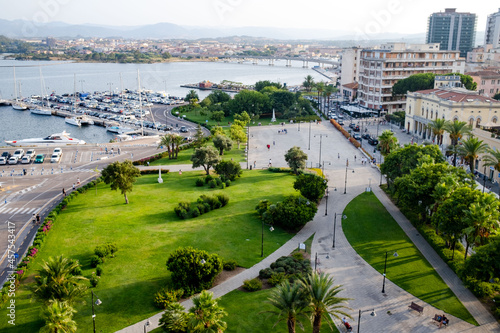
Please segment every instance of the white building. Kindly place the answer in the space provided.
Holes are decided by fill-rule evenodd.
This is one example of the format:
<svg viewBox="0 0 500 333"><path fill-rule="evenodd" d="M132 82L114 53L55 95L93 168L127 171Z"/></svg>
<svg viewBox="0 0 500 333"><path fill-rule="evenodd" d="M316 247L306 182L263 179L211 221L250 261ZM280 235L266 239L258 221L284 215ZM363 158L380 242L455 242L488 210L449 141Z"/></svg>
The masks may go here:
<svg viewBox="0 0 500 333"><path fill-rule="evenodd" d="M488 16L487 21L485 33L485 45L490 44L492 44L493 48L499 48L500 46L500 10L496 13L492 14Z"/></svg>

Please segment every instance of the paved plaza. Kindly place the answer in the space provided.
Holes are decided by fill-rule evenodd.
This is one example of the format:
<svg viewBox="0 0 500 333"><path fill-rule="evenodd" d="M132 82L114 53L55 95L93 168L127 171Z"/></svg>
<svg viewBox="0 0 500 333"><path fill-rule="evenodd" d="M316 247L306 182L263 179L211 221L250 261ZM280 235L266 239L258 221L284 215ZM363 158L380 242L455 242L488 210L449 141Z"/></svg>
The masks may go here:
<svg viewBox="0 0 500 333"><path fill-rule="evenodd" d="M360 332L432 332L439 328L430 321L434 314L443 312L418 299L393 284L388 276L386 283L386 293L381 293L383 277L355 252L347 241L342 231L341 223L336 224L336 247L332 250L334 213L342 213L347 204L370 186L374 193L440 275L478 322L480 326L476 327L450 315L450 326L445 329L451 332L500 332L500 327L495 319L473 295L465 288L457 277L441 259L378 187L381 179L378 169L374 166L361 163L362 152L358 150L338 131L328 121L320 124L300 124L291 124L254 127L250 128L249 157L249 167L255 165L257 169L267 168L270 160L273 166L286 167L284 156L287 150L294 146L298 146L308 154L308 167L322 167L329 180L329 198L328 215L325 216L325 199L322 200L314 220L309 223L293 238L264 260L212 289L216 298L220 297L242 285L244 280L256 277L260 269L266 268L279 257L290 254L296 247L298 243L306 241L311 235L315 234L312 246L313 257L317 252L319 260L318 269L333 275L337 284L343 285L344 290L340 296L352 298L348 305L353 309L349 312L354 319L349 321L357 331L358 311L375 309L376 316L370 316L370 310L361 316ZM124 329L118 332L143 332L145 320ZM411 142L411 136L392 128L402 143ZM412 301L424 307L423 315L407 308ZM150 329L158 327L160 313L150 318L151 324ZM370 132L375 135L376 125L367 125ZM192 304L190 299L182 304L188 309ZM379 126L380 135L383 129L390 129L390 125ZM335 324L343 331L338 320ZM349 164L346 174L346 162L348 158ZM187 165L178 168L188 169Z"/></svg>

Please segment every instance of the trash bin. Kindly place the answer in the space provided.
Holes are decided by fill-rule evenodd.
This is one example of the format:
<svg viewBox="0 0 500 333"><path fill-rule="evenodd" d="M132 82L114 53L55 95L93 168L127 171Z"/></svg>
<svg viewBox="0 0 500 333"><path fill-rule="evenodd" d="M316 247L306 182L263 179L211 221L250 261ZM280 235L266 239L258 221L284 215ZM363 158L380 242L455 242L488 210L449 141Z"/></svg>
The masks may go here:
<svg viewBox="0 0 500 333"><path fill-rule="evenodd" d="M249 169L252 170L252 165L250 165Z"/></svg>

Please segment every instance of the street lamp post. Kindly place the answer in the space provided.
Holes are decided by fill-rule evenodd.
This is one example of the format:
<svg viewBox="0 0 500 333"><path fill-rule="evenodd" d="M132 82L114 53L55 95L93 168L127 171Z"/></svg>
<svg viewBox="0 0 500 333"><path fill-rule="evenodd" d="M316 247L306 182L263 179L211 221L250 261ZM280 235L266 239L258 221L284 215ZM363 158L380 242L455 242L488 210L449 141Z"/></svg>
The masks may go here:
<svg viewBox="0 0 500 333"><path fill-rule="evenodd" d="M264 253L264 221L262 221L262 236L261 241L262 239L261 244L261 257L263 257ZM271 226L269 229L271 232L274 231L274 228Z"/></svg>
<svg viewBox="0 0 500 333"><path fill-rule="evenodd" d="M95 320L96 315L95 314L95 308L94 304L95 305L99 306L98 305L102 304L102 303L99 298L95 295L93 291L91 289L92 301L92 309L93 327L93 332L96 333ZM94 303L94 296L96 297L96 301Z"/></svg>
<svg viewBox="0 0 500 333"><path fill-rule="evenodd" d="M328 135L324 134L317 134L319 135L314 135L314 137L319 136L320 138L320 142L319 159L319 165L321 166L322 149L322 138L323 136L328 137Z"/></svg>
<svg viewBox="0 0 500 333"><path fill-rule="evenodd" d="M147 327L151 325L149 324L151 324L149 319L145 322L144 327L144 333L147 333Z"/></svg>
<svg viewBox="0 0 500 333"><path fill-rule="evenodd" d="M386 251L385 256L384 270L383 277L383 284L382 293L385 293L385 286L386 274L387 262L388 252L390 251ZM398 257L399 256L397 252L397 250L393 255L394 257Z"/></svg>
<svg viewBox="0 0 500 333"><path fill-rule="evenodd" d="M382 185L383 176L382 173L381 169L382 159L381 150L380 153L380 161L379 159L380 167L379 169L380 173L380 185Z"/></svg>
<svg viewBox="0 0 500 333"><path fill-rule="evenodd" d="M342 216L342 219L346 219L347 217L346 215L342 215L342 213L335 213L334 218L333 236L333 241L332 248L335 248L336 229L336 223L337 215Z"/></svg>
<svg viewBox="0 0 500 333"><path fill-rule="evenodd" d="M347 158L346 161L346 167L345 182L344 194L346 194L347 182L347 174L349 163ZM355 172L353 168L352 170L353 174Z"/></svg>
<svg viewBox="0 0 500 333"><path fill-rule="evenodd" d="M327 187L325 197L325 204L326 202L325 209L325 216L329 215L328 214L328 202L329 194L329 190Z"/></svg>
<svg viewBox="0 0 500 333"><path fill-rule="evenodd" d="M311 127L312 121L310 121L309 124L309 141L308 150L310 150L311 136Z"/></svg>
<svg viewBox="0 0 500 333"><path fill-rule="evenodd" d="M376 314L374 310L375 309L371 309L369 310L359 310L358 318L358 322L357 333L361 332L360 331L360 322L361 314L365 312L370 312L371 310L371 316L376 316Z"/></svg>

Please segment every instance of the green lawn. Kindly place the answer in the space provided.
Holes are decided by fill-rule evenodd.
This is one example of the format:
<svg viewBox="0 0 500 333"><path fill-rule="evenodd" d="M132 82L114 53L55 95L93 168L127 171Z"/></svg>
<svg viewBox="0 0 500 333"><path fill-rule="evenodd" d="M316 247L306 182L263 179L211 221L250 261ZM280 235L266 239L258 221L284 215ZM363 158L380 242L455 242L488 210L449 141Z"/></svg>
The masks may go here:
<svg viewBox="0 0 500 333"><path fill-rule="evenodd" d="M119 249L115 258L107 259L103 266L103 276L95 292L103 303L96 308L98 332L113 332L149 317L158 312L152 302L154 292L165 285L170 276L165 264L170 253L180 246L190 246L216 253L226 259L235 259L242 267L249 267L260 261L261 222L253 211L258 201L265 198L275 202L294 192L292 185L294 177L287 174L273 173L266 170L244 171L243 176L224 190L195 187L195 180L203 174L197 171L180 174L173 172L163 176L164 184L158 184L156 174L140 177L129 196L130 204L125 206L123 196L103 184L98 185L97 197L93 190L75 198L60 215L29 272L31 276L41 262L52 256L62 255L80 260L86 276L91 274L89 259L97 245L107 242L116 242ZM215 193L222 191L231 198L227 206L190 220L179 220L172 210L179 201L194 201L203 193ZM16 292L16 327L9 327L9 332L37 332L44 323L39 319L40 306L28 299L30 295L24 282ZM75 318L80 332L90 332L92 328L90 294L85 304L77 304ZM267 256L294 236L277 228L273 233L266 233L264 248ZM7 320L0 322L0 332L7 328ZM6 318L6 309L1 309L0 316Z"/></svg>
<svg viewBox="0 0 500 333"><path fill-rule="evenodd" d="M194 153L194 148L179 151L177 159L168 159L168 157L160 159L150 163L150 165L154 166L159 165L169 165L188 164L192 164L191 157ZM230 151L224 151L223 160L228 160L232 159L237 162L244 162L246 157L245 149L246 143L241 143L239 150L236 142ZM207 144L213 146L213 143L211 141Z"/></svg>
<svg viewBox="0 0 500 333"><path fill-rule="evenodd" d="M348 218L342 221L343 230L349 242L359 255L378 271L382 274L384 269L385 253L388 250L387 278L403 289L435 307L475 325L477 325L476 321L423 256L379 201L374 194L365 192L349 203L344 212ZM399 255L397 258L392 255L396 250Z"/></svg>

